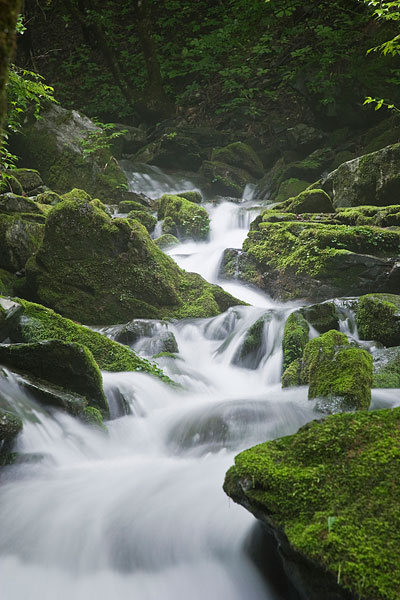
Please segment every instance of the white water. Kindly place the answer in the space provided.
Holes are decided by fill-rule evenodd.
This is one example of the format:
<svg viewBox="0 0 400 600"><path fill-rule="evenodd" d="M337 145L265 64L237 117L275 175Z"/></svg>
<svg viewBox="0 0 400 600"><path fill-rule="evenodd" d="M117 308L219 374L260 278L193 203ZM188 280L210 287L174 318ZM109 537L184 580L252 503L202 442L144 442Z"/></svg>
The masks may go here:
<svg viewBox="0 0 400 600"><path fill-rule="evenodd" d="M185 387L178 391L143 373L104 373L104 384L114 415L120 410L115 404L116 390L129 406L131 414L109 422L109 436L90 429L68 415L40 408L18 385L12 375L0 379L1 404L11 404L30 418L19 438L17 449L23 453L44 454L40 462L19 465L2 471L0 490L0 600L288 600L288 591L279 593L264 581L244 550L255 521L244 509L232 503L221 490L224 476L238 451L259 442L295 432L303 424L316 417L305 387L283 392L280 388L282 331L285 318L293 307L279 305L260 293L238 284L223 285L228 290L256 306L234 308L213 319L184 321L167 326L178 342L179 359L163 358L158 361L168 374ZM244 205L225 203L209 207L213 223L209 243L186 243L175 247L171 253L181 266L201 273L211 281L218 281L218 269L224 247L240 247L254 214ZM262 355L249 369L235 363L247 329L267 312ZM136 345L144 354L152 348L142 339ZM387 403L392 399L387 395L382 400Z"/></svg>

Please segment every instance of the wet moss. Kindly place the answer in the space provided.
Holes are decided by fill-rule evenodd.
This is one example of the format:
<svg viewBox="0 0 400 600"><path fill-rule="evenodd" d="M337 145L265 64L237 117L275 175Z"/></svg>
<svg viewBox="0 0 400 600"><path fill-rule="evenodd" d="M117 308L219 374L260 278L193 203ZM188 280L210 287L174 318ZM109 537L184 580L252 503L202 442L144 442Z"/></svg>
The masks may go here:
<svg viewBox="0 0 400 600"><path fill-rule="evenodd" d="M290 363L289 365L284 371L281 380L282 388L295 387L301 385L301 359L299 358Z"/></svg>
<svg viewBox="0 0 400 600"><path fill-rule="evenodd" d="M305 190L309 186L309 182L305 181L295 178L290 178L281 182L277 193L274 199L275 201L280 203L296 196Z"/></svg>
<svg viewBox="0 0 400 600"><path fill-rule="evenodd" d="M400 557L398 540L399 506L393 499L400 495L400 409L333 415L322 422L314 422L300 429L297 434L257 446L240 454L226 476L224 487L227 494L253 511L275 529L284 532L293 550L299 554L298 561L310 560L323 572L331 576L355 597L365 600L397 600L400 595L400 574L396 566Z"/></svg>
<svg viewBox="0 0 400 600"><path fill-rule="evenodd" d="M189 201L194 203L199 204L202 202L202 194L198 191L183 191L185 192L181 192L177 195L184 198Z"/></svg>
<svg viewBox="0 0 400 600"><path fill-rule="evenodd" d="M128 218L137 220L140 223L145 227L146 227L147 231L151 233L154 229L157 223L157 219L150 213L143 210L135 210L128 213Z"/></svg>
<svg viewBox="0 0 400 600"><path fill-rule="evenodd" d="M300 358L303 354L304 349L309 339L309 326L303 315L298 311L294 311L288 318L285 323L284 334L282 343L283 353L283 371L285 371L293 361Z"/></svg>
<svg viewBox="0 0 400 600"><path fill-rule="evenodd" d="M338 310L334 302L326 302L304 307L300 310L307 321L321 334L333 329L339 329L339 315Z"/></svg>
<svg viewBox="0 0 400 600"><path fill-rule="evenodd" d="M84 422L93 427L104 432L108 432L107 428L103 421L103 417L100 411L94 407L90 406L84 408L82 417Z"/></svg>
<svg viewBox="0 0 400 600"><path fill-rule="evenodd" d="M163 233L175 235L180 239L185 239L190 238L196 240L203 240L207 239L209 232L209 217L207 211L202 207L180 196L166 194L159 199L158 204L158 219L164 219L163 229Z"/></svg>
<svg viewBox="0 0 400 600"><path fill-rule="evenodd" d="M378 341L387 346L395 346L400 345L400 296L392 294L368 294L360 298L358 304L356 314L356 320L360 337L363 340L373 340Z"/></svg>
<svg viewBox="0 0 400 600"><path fill-rule="evenodd" d="M154 242L161 250L165 250L175 245L179 244L179 240L174 236L170 234L163 234L158 238L154 240Z"/></svg>

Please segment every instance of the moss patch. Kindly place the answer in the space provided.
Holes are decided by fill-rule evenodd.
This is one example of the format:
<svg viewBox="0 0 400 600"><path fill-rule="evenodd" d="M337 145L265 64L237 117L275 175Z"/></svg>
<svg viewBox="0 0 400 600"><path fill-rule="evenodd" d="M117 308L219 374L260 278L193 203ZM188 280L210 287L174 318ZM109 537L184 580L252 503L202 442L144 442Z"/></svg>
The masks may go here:
<svg viewBox="0 0 400 600"><path fill-rule="evenodd" d="M303 427L297 434L257 446L240 454L235 460L235 465L227 473L224 488L229 496L253 510L273 527L284 531L293 549L318 565L355 596L367 600L397 600L400 596L400 573L396 566L400 558L399 535L400 508L396 500L400 493L400 409L330 416L321 423L315 422Z"/></svg>
<svg viewBox="0 0 400 600"><path fill-rule="evenodd" d="M299 311L296 311L288 317L285 324L284 333L282 344L283 352L283 370L284 372L291 363L303 355L303 351L309 339L309 326L307 322Z"/></svg>
<svg viewBox="0 0 400 600"><path fill-rule="evenodd" d="M387 346L395 346L400 345L400 296L392 294L368 294L360 298L357 306L356 319L360 338L364 340L373 340L378 341Z"/></svg>
<svg viewBox="0 0 400 600"><path fill-rule="evenodd" d="M163 228L163 233L174 235L180 239L184 239L191 238L195 240L204 240L208 237L209 231L209 217L207 211L202 207L180 196L170 195L165 194L158 202L158 219L164 219Z"/></svg>

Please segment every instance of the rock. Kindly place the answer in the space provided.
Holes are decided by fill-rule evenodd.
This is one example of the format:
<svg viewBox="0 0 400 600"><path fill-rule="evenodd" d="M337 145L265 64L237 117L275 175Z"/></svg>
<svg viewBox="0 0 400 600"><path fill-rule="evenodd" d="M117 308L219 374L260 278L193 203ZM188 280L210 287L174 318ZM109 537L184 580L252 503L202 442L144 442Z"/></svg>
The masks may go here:
<svg viewBox="0 0 400 600"><path fill-rule="evenodd" d="M207 212L204 208L193 203L179 196L165 194L158 200L158 219L164 219L163 228L163 233L167 234L171 234L182 240L189 238L196 240L204 240L208 237L209 231L209 217Z"/></svg>
<svg viewBox="0 0 400 600"><path fill-rule="evenodd" d="M275 298L286 299L302 298L313 300L325 300L333 297L362 294L374 291L390 292L398 290L400 285L399 261L397 257L399 252L400 231L374 227L355 227L333 224L330 216L327 223L317 220L318 215L293 215L272 210L267 210L253 222L243 247L246 257L241 259L247 267L238 273L239 277L262 288Z"/></svg>
<svg viewBox="0 0 400 600"><path fill-rule="evenodd" d="M38 171L33 169L24 169L13 169L13 175L19 182L23 189L25 193L29 194L38 188L44 185L40 175Z"/></svg>
<svg viewBox="0 0 400 600"><path fill-rule="evenodd" d="M154 240L154 243L162 250L166 250L180 243L178 239L174 236L170 234L163 234L158 238Z"/></svg>
<svg viewBox="0 0 400 600"><path fill-rule="evenodd" d="M202 194L198 191L183 191L185 192L181 192L177 195L184 198L189 201L198 204L199 204L203 201Z"/></svg>
<svg viewBox="0 0 400 600"><path fill-rule="evenodd" d="M9 213L32 213L41 215L45 214L44 210L34 201L32 199L21 196L11 193L0 195L0 212Z"/></svg>
<svg viewBox="0 0 400 600"><path fill-rule="evenodd" d="M22 195L24 191L21 185L18 180L10 173L13 172L9 170L7 171L2 171L0 179L0 194L11 192L17 195Z"/></svg>
<svg viewBox="0 0 400 600"><path fill-rule="evenodd" d="M144 210L150 212L150 208L145 206L142 204L136 201L130 200L132 201L121 201L118 206L118 212L122 213L123 214L127 214L135 210L143 211Z"/></svg>
<svg viewBox="0 0 400 600"><path fill-rule="evenodd" d="M3 455L9 451L11 447L14 440L17 436L22 430L23 426L22 420L14 414L10 412L0 409L0 455ZM3 463L3 457L1 457L1 463Z"/></svg>
<svg viewBox="0 0 400 600"><path fill-rule="evenodd" d="M7 298L0 297L0 342L6 339L15 325L22 315L24 311L24 309L22 305Z"/></svg>
<svg viewBox="0 0 400 600"><path fill-rule="evenodd" d="M347 208L339 208L337 211L336 218L338 222L348 225L368 225L382 227L400 226L400 205L392 205L387 207L363 206Z"/></svg>
<svg viewBox="0 0 400 600"><path fill-rule="evenodd" d="M136 221L129 219L112 219L95 203L76 196L71 197L54 206L48 215L43 243L35 257L31 259L26 267L26 278L25 297L32 298L54 309L65 316L86 324L115 324L135 318L194 317L206 317L218 314L229 306L241 303L217 286L210 285L198 275L184 272L154 244L144 227ZM188 202L190 207L199 210L198 206ZM71 244L71 230L74 234Z"/></svg>
<svg viewBox="0 0 400 600"><path fill-rule="evenodd" d="M82 417L87 406L88 402L85 396L69 391L59 386L51 384L47 381L37 379L24 375L24 377L19 383L30 392L37 402L46 406L54 407L62 410L74 416Z"/></svg>
<svg viewBox="0 0 400 600"><path fill-rule="evenodd" d="M294 198L290 198L288 201L287 212L297 214L306 213L331 213L334 211L331 200L327 193L319 189L307 189Z"/></svg>
<svg viewBox="0 0 400 600"><path fill-rule="evenodd" d="M108 404L103 391L101 374L92 354L85 346L75 343L68 343L53 339L48 341L29 344L0 345L0 363L16 371L39 378L86 397L89 403L100 409L104 414L108 414Z"/></svg>
<svg viewBox="0 0 400 600"><path fill-rule="evenodd" d="M17 155L21 157L23 163L38 169L46 185L58 193L64 193L74 187L83 188L93 195L109 203L119 199L121 187L127 186L127 179L123 171L107 149L92 150L91 154L83 151L91 146L95 148L96 136L100 137L102 133L101 129L91 120L75 111L68 111L57 105L52 105L49 109L41 114L41 118L28 123L23 129L22 134L17 136L13 139L13 147Z"/></svg>
<svg viewBox="0 0 400 600"><path fill-rule="evenodd" d="M398 164L400 157L400 144L395 144L344 163L334 171L328 174L321 184L322 188L332 197L335 208L366 205L383 206L392 205L398 202L400 190L400 175L398 171Z"/></svg>
<svg viewBox="0 0 400 600"><path fill-rule="evenodd" d="M339 330L339 312L335 302L323 302L325 303L316 304L302 308L300 311L306 320L321 334L333 329Z"/></svg>
<svg viewBox="0 0 400 600"><path fill-rule="evenodd" d="M372 352L373 358L373 387L378 388L400 388L400 346L390 348L376 349Z"/></svg>
<svg viewBox="0 0 400 600"><path fill-rule="evenodd" d="M284 174L285 179L290 178L297 178L303 180L314 181L319 178L327 167L332 161L334 157L334 154L330 148L325 148L321 149L317 149L304 159L298 161L290 162L285 169Z"/></svg>
<svg viewBox="0 0 400 600"><path fill-rule="evenodd" d="M325 139L325 135L322 131L303 123L300 123L295 126L287 130L287 138L292 148L300 150L307 153L311 152L318 148Z"/></svg>
<svg viewBox="0 0 400 600"><path fill-rule="evenodd" d="M298 178L288 178L290 179L283 180L280 184L276 195L274 199L277 202L282 202L288 199L296 196L306 189L310 185L309 182L297 179Z"/></svg>
<svg viewBox="0 0 400 600"><path fill-rule="evenodd" d="M300 311L295 311L286 319L282 344L283 354L283 371L285 371L293 361L302 357L304 349L309 339L309 325Z"/></svg>
<svg viewBox="0 0 400 600"><path fill-rule="evenodd" d="M380 342L386 346L396 346L400 345L400 296L392 294L369 294L360 298L358 304L356 314L356 320L360 339L365 340L374 340Z"/></svg>
<svg viewBox="0 0 400 600"><path fill-rule="evenodd" d="M178 347L176 339L173 333L168 330L168 323L164 321L144 320L139 319L113 329L108 335L111 335L113 339L122 344L132 346L140 342L139 352L151 356L162 353L168 353L172 354L178 352Z"/></svg>
<svg viewBox="0 0 400 600"><path fill-rule="evenodd" d="M152 374L168 381L161 370L151 363L144 359L128 348L111 340L97 332L76 323L57 314L52 310L25 300L19 300L24 309L24 313L11 330L10 337L12 342L34 343L46 340L53 339L68 343L76 343L86 346L90 351L101 370L114 372L123 371L142 371Z"/></svg>
<svg viewBox="0 0 400 600"><path fill-rule="evenodd" d="M302 361L301 380L303 384L309 383L309 399L318 398L317 406L321 410L328 413L368 409L371 401L372 373L372 356L364 350L351 346L346 336L336 330L332 330L308 342L304 350Z"/></svg>
<svg viewBox="0 0 400 600"><path fill-rule="evenodd" d="M263 356L265 347L264 334L264 327L266 323L270 321L271 317L269 313L266 313L253 324L247 331L242 343L232 360L232 363L244 367L252 369L257 369Z"/></svg>
<svg viewBox="0 0 400 600"><path fill-rule="evenodd" d="M175 131L168 132L170 133L165 133L159 138L138 151L134 158L135 162L149 163L163 168L172 169L185 169L191 171L197 171L206 157L198 143L190 137L185 136Z"/></svg>
<svg viewBox="0 0 400 600"><path fill-rule="evenodd" d="M397 522L398 506L394 499L400 495L400 466L398 445L400 422L400 408L389 410L369 411L330 416L321 422L315 421L301 428L296 434L262 444L241 453L235 459L235 465L227 472L223 489L234 501L240 503L262 521L277 540L286 571L302 597L311 600L349 600L353 598L381 600L396 599L400 592L400 577L393 565L400 559Z"/></svg>
<svg viewBox="0 0 400 600"><path fill-rule="evenodd" d="M128 218L137 220L140 223L147 229L147 231L151 233L154 229L157 223L157 219L150 213L143 210L133 210L128 214Z"/></svg>
<svg viewBox="0 0 400 600"><path fill-rule="evenodd" d="M234 142L223 148L218 148L214 149L211 156L211 160L222 163L245 170L251 175L257 179L261 178L265 172L261 161L253 149L248 145L242 142Z"/></svg>
<svg viewBox="0 0 400 600"><path fill-rule="evenodd" d="M231 197L241 198L246 184L254 182L253 177L246 171L240 168L231 166L221 162L215 161L203 161L200 172L207 182L207 191L212 194Z"/></svg>
<svg viewBox="0 0 400 600"><path fill-rule="evenodd" d="M14 287L16 280L16 276L13 274L5 270L0 268L0 295L7 296L12 296L13 294Z"/></svg>
<svg viewBox="0 0 400 600"><path fill-rule="evenodd" d="M30 220L29 216L18 214L0 214L0 268L13 272L19 271L24 268L27 261L40 247L44 233L44 225Z"/></svg>
<svg viewBox="0 0 400 600"><path fill-rule="evenodd" d="M299 358L289 364L289 365L284 371L282 375L281 380L282 388L295 387L301 385L301 359Z"/></svg>
<svg viewBox="0 0 400 600"><path fill-rule="evenodd" d="M48 190L41 193L36 196L36 202L39 204L50 205L54 206L60 202L62 197L58 194L50 190Z"/></svg>

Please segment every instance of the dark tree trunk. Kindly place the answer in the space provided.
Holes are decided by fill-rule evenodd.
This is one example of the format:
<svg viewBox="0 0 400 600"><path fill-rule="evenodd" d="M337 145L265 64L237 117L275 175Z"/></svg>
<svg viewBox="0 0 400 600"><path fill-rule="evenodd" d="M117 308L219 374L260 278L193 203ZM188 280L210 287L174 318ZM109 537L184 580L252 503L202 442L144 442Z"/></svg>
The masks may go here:
<svg viewBox="0 0 400 600"><path fill-rule="evenodd" d="M14 51L15 43L17 18L19 13L20 4L20 0L0 0L0 129L2 126L6 113L6 99L5 88L7 81L9 63Z"/></svg>

